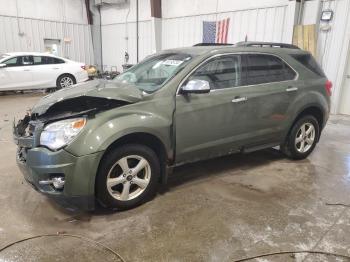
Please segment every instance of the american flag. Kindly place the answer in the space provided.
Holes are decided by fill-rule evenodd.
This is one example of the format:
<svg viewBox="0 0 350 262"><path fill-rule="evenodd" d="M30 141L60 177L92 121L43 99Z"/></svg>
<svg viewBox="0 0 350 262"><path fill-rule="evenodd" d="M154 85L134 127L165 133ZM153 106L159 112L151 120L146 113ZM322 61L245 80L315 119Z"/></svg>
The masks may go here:
<svg viewBox="0 0 350 262"><path fill-rule="evenodd" d="M203 43L227 43L227 38L230 18L228 18L218 21L203 21Z"/></svg>

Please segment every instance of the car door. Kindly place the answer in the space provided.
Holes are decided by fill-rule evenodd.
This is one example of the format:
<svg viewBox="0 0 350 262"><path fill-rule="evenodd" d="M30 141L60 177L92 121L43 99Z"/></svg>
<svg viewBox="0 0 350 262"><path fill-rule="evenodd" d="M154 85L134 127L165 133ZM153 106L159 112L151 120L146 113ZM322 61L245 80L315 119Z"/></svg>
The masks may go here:
<svg viewBox="0 0 350 262"><path fill-rule="evenodd" d="M290 105L296 96L298 89L299 82L296 80L297 74L290 66L279 57L271 54L252 53L250 54L242 54L242 59L243 71L245 75L241 96L246 98L246 114L248 118L246 122L246 132L244 135L244 146L247 148L261 145L278 144L281 140L289 120L288 117L288 110Z"/></svg>
<svg viewBox="0 0 350 262"><path fill-rule="evenodd" d="M6 66L0 69L0 89L5 90L19 90L29 88L32 86L32 74L31 70L32 62L32 56L16 56L9 59L1 63L6 64Z"/></svg>
<svg viewBox="0 0 350 262"><path fill-rule="evenodd" d="M56 59L55 57L47 56L34 56L33 58L34 62L33 71L32 70L33 76L33 82L36 88L47 88L56 86L56 81L62 70L62 65L64 61L60 59Z"/></svg>
<svg viewBox="0 0 350 262"><path fill-rule="evenodd" d="M237 151L239 147L240 134L245 133L246 104L243 98L241 100L239 87L242 81L241 64L241 60L240 55L234 55L230 54L212 58L205 62L186 78L182 86L191 80L203 80L208 81L211 89L210 93L202 94L179 94L176 97L175 123L176 141L176 162L186 162L213 157L219 155Z"/></svg>

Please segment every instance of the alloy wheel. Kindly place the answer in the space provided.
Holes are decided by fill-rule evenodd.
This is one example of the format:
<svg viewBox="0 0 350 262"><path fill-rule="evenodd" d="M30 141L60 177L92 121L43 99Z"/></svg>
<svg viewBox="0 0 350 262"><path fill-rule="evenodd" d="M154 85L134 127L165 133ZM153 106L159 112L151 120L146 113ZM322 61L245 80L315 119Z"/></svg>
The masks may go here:
<svg viewBox="0 0 350 262"><path fill-rule="evenodd" d="M60 81L60 84L61 88L69 87L70 86L74 84L73 79L71 77L65 76L67 77L63 77Z"/></svg>
<svg viewBox="0 0 350 262"><path fill-rule="evenodd" d="M117 161L111 168L108 173L106 184L107 184L107 189L110 195L114 198L121 201L128 201L134 199L143 193L146 189L150 181L151 175L151 167L148 161L144 158L140 156L136 155L130 155L122 158Z"/></svg>
<svg viewBox="0 0 350 262"><path fill-rule="evenodd" d="M296 135L295 140L295 146L298 152L301 153L305 153L310 150L310 149L313 145L315 141L315 134L316 134L314 125L311 123L304 123L299 129Z"/></svg>

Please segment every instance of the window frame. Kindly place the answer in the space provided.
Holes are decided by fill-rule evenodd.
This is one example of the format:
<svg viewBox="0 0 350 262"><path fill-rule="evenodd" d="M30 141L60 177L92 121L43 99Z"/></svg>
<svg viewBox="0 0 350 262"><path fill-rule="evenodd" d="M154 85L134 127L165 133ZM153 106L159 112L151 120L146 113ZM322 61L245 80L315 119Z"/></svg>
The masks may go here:
<svg viewBox="0 0 350 262"><path fill-rule="evenodd" d="M200 67L207 62L211 61L210 60L221 56L238 55L243 56L241 55L257 54L274 56L278 58L285 63L288 67L294 71L296 75L295 75L294 79L274 82L261 83L257 84L249 85L240 85L238 86L221 89L211 89L210 92L214 92L222 90L229 90L234 88L238 88L252 86L264 85L271 84L287 82L291 81L295 81L299 79L299 73L283 58L278 55L270 53L264 52L257 52L259 51L254 52L250 51L244 52L245 51L242 51L238 52L232 52L228 53L216 54L205 59L193 68L180 82L180 83L177 88L176 95L182 95L180 91L180 90L183 85L192 74ZM243 60L241 56L241 72L242 76L247 73L246 70L243 70L242 63Z"/></svg>

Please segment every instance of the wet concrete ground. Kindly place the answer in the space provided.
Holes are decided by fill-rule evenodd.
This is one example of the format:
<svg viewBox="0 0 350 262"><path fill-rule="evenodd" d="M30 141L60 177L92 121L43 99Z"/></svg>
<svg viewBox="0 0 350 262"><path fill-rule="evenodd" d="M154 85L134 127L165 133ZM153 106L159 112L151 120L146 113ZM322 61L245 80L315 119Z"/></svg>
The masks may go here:
<svg viewBox="0 0 350 262"><path fill-rule="evenodd" d="M169 182L169 189L144 205L132 210L123 212L114 212L99 210L89 213L65 209L38 193L25 183L15 163L15 148L11 136L11 124L14 116L19 117L40 98L40 94L25 94L0 96L0 249L11 242L35 235L63 233L83 236L106 245L116 251L127 261L233 261L242 258L270 252L304 250L318 250L350 255L350 207L329 204L343 204L350 205L350 117L340 116L332 116L315 151L308 159L296 162L288 160L276 150L266 150L244 155L234 155L184 166L176 169ZM0 261L119 261L113 253L94 243L84 240L67 236L48 236L19 243L0 252ZM266 257L254 261L348 261L343 259L330 256L297 254Z"/></svg>

